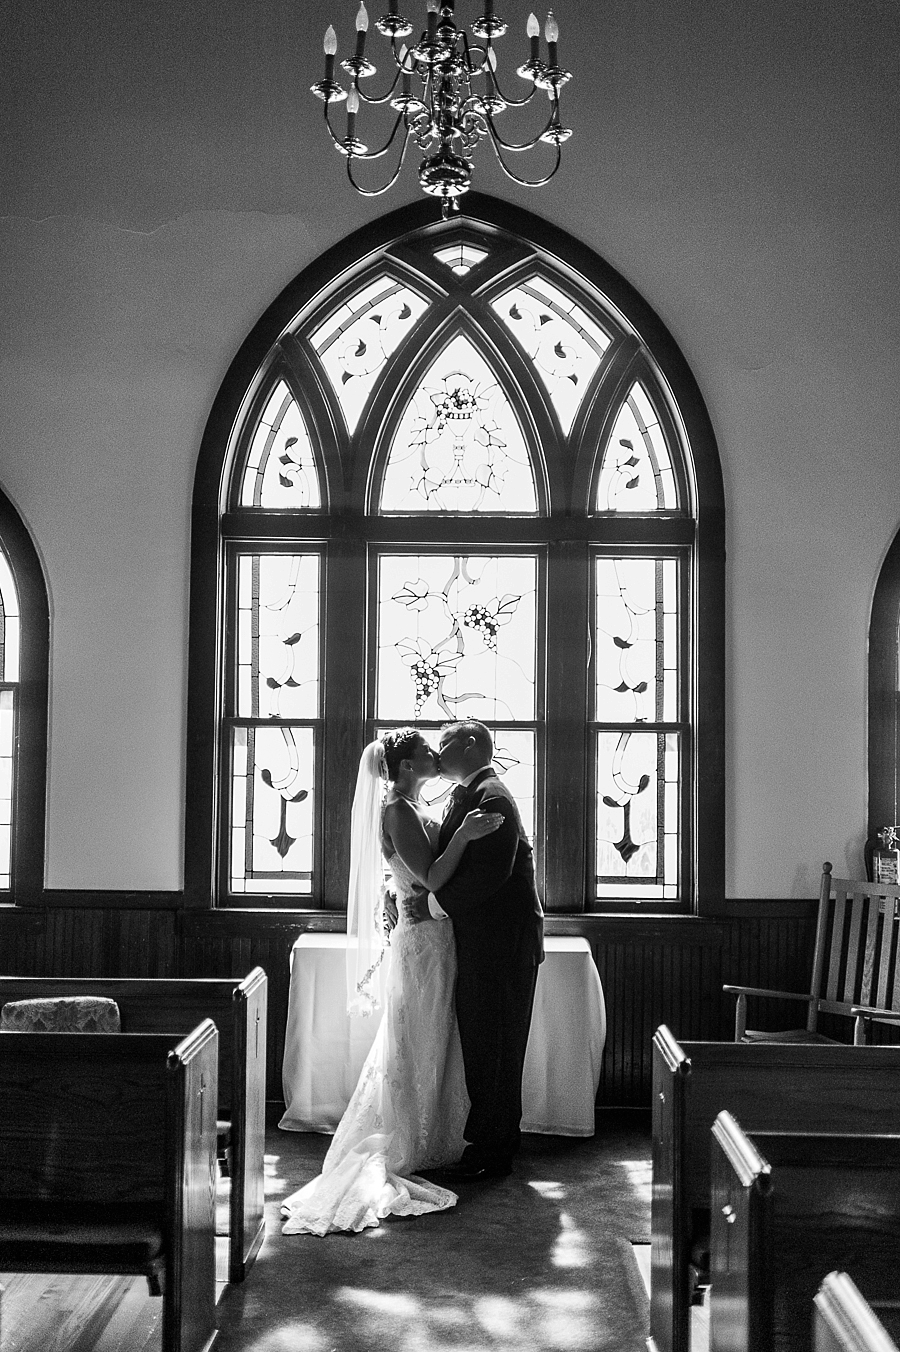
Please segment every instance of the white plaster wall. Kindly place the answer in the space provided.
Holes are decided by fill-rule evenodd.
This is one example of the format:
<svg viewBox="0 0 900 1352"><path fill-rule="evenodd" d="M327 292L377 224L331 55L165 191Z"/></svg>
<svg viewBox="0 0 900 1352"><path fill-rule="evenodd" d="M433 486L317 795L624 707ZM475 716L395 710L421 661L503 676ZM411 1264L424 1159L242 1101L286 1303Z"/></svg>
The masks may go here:
<svg viewBox="0 0 900 1352"><path fill-rule="evenodd" d="M347 0L228 0L128 6L53 0L4 14L0 169L0 480L30 526L45 564L52 602L52 702L46 881L50 887L171 889L181 887L190 492L201 433L224 371L254 321L302 267L354 228L418 195L411 181L374 204L350 194L307 87L320 73L320 36L333 18L345 51L356 6ZM900 522L898 122L900 10L893 0L849 7L834 0L757 0L744 8L682 0L558 0L562 57L575 73L564 112L575 133L552 187L528 194L480 163L476 186L545 215L595 248L642 293L672 331L696 374L719 439L728 502L728 897L812 896L822 858L858 873L866 810L866 632L877 568ZM518 63L528 2L506 0L508 67ZM475 0L457 0L460 16L473 17Z"/></svg>

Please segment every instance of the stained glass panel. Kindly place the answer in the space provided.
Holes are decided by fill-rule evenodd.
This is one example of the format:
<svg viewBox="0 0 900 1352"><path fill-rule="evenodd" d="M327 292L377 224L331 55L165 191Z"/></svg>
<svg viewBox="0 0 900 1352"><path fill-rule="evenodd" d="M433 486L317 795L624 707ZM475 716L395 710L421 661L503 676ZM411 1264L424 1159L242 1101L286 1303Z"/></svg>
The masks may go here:
<svg viewBox="0 0 900 1352"><path fill-rule="evenodd" d="M16 715L14 690L0 690L0 889L9 889L11 884L11 841L15 746L15 719Z"/></svg>
<svg viewBox="0 0 900 1352"><path fill-rule="evenodd" d="M606 723L673 722L678 718L678 563L672 558L624 557L598 557L595 562L595 719Z"/></svg>
<svg viewBox="0 0 900 1352"><path fill-rule="evenodd" d="M564 431L569 431L589 381L597 369L612 339L581 308L543 278L537 276L506 292L492 302L492 307L517 339L532 362L551 399Z"/></svg>
<svg viewBox="0 0 900 1352"><path fill-rule="evenodd" d="M346 303L312 334L311 340L341 405L350 433L355 430L364 406L381 370L390 356L428 307L428 302L406 285L389 277L381 277L368 285Z"/></svg>
<svg viewBox="0 0 900 1352"><path fill-rule="evenodd" d="M285 383L279 381L269 399L255 431L241 485L241 506L289 509L315 509L321 506L320 490L314 455L305 423L293 396Z"/></svg>
<svg viewBox="0 0 900 1352"><path fill-rule="evenodd" d="M18 593L7 558L0 549L0 679L15 683L19 678L19 627L20 623Z"/></svg>
<svg viewBox="0 0 900 1352"><path fill-rule="evenodd" d="M314 731L308 727L269 726L232 728L231 888L236 893L310 893L312 876L314 805Z"/></svg>
<svg viewBox="0 0 900 1352"><path fill-rule="evenodd" d="M461 334L447 345L425 376L405 410L393 440L383 482L380 508L381 512L467 512L536 513L537 503L533 469L523 433L508 398L484 359Z"/></svg>
<svg viewBox="0 0 900 1352"><path fill-rule="evenodd" d="M434 555L383 555L378 563L376 717L402 721L472 717L490 724L535 717L536 563L534 556Z"/></svg>
<svg viewBox="0 0 900 1352"><path fill-rule="evenodd" d="M236 710L239 717L315 718L319 710L319 557L314 554L252 554L238 557L237 598L237 687Z"/></svg>
<svg viewBox="0 0 900 1352"><path fill-rule="evenodd" d="M619 412L603 456L595 510L635 513L678 508L677 488L667 443L655 411L642 386L637 382L631 389Z"/></svg>
<svg viewBox="0 0 900 1352"><path fill-rule="evenodd" d="M465 243L459 243L435 250L434 257L447 266L457 275L465 275L478 263L488 256L488 251Z"/></svg>
<svg viewBox="0 0 900 1352"><path fill-rule="evenodd" d="M596 856L596 897L629 900L674 900L678 894L679 817L679 736L675 733L606 731L597 733Z"/></svg>

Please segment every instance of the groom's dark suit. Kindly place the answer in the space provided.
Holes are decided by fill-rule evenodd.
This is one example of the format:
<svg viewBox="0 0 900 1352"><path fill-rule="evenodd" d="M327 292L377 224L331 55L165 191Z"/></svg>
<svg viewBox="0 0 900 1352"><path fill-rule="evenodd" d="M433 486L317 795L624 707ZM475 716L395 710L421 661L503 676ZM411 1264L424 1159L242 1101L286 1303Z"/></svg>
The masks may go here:
<svg viewBox="0 0 900 1352"><path fill-rule="evenodd" d="M517 806L491 767L484 767L455 803L442 823L438 849L441 853L467 813L475 809L502 813L504 820L496 832L469 843L454 875L435 896L454 924L458 966L456 1008L471 1108L464 1135L479 1159L502 1166L508 1164L519 1144L522 1110L521 1083L538 967L543 957L543 913L535 887L532 850L524 834Z"/></svg>

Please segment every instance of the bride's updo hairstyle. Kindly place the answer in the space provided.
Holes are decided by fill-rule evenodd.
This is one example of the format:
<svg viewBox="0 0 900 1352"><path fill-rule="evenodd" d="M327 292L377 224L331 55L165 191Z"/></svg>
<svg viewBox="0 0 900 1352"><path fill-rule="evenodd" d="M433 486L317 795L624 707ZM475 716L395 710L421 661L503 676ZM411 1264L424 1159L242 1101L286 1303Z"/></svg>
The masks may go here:
<svg viewBox="0 0 900 1352"><path fill-rule="evenodd" d="M420 735L419 731L415 728L407 726L387 732L381 739L384 747L385 761L388 777L391 782L396 780L400 772L401 762L413 754Z"/></svg>

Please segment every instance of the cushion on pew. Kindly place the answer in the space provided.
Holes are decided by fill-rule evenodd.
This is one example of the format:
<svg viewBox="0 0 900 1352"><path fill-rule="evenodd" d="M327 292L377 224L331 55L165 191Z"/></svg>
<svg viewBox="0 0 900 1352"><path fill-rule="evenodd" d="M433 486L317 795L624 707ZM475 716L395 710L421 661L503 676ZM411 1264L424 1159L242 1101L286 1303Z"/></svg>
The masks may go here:
<svg viewBox="0 0 900 1352"><path fill-rule="evenodd" d="M155 1266L163 1250L163 1217L133 1205L65 1204L28 1200L5 1202L0 1212L0 1270L16 1271L27 1270L16 1266L24 1260L40 1262L54 1260L65 1264L55 1271L73 1270L66 1265L85 1257L88 1249L92 1262L108 1257L114 1269L123 1268L138 1272Z"/></svg>
<svg viewBox="0 0 900 1352"><path fill-rule="evenodd" d="M117 1033L121 1031L119 1010L115 1001L106 997L88 996L62 997L24 1000L7 1002L0 1011L0 1029L8 1031L37 1032Z"/></svg>

